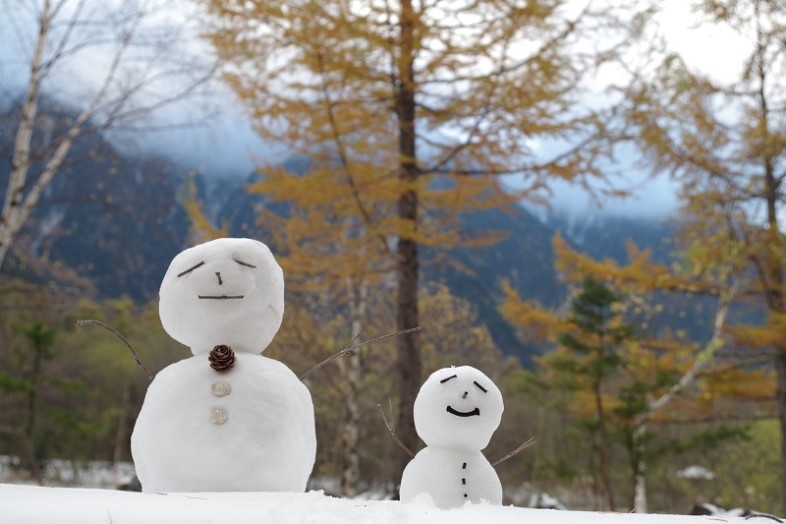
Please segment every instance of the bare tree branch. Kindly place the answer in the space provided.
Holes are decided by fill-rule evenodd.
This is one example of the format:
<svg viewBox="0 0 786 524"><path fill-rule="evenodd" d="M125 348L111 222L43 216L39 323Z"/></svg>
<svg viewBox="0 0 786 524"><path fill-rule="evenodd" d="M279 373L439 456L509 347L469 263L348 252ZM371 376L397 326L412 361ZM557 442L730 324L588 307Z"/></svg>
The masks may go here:
<svg viewBox="0 0 786 524"><path fill-rule="evenodd" d="M412 458L414 458L415 454L398 438L392 425L384 413L381 407L381 404L378 404L377 407L380 415L385 425L395 441L404 452L408 454Z"/></svg>
<svg viewBox="0 0 786 524"><path fill-rule="evenodd" d="M120 6L96 5L96 11L87 13L90 3L85 0L42 0L39 13L28 14L36 24L33 49L28 66L28 79L14 141L11 168L0 216L0 268L17 234L36 208L44 191L61 170L76 141L88 134L99 131L116 131L122 129L120 123L137 119L195 95L214 75L217 66L213 60L200 62L178 60L172 52L180 34L150 25L154 9L148 2L127 2ZM103 47L115 43L108 65L97 64L95 68L99 81L92 94L84 97L88 102L63 132L33 149L33 140L39 108L39 99L44 90L44 80L54 69L68 66L71 59L81 52ZM20 46L24 43L22 28L13 16L9 16L19 34ZM24 1L15 5L19 13L29 8Z"/></svg>
<svg viewBox="0 0 786 524"><path fill-rule="evenodd" d="M77 326L93 325L97 325L109 331L119 338L128 348L132 354L136 363L147 375L151 383L154 377L154 376L144 365L139 358L136 352L128 341L124 336L114 329L102 322L97 320L88 319L86 320L77 320Z"/></svg>
<svg viewBox="0 0 786 524"><path fill-rule="evenodd" d="M374 225L373 220L369 211L361 198L360 193L351 170L348 156L345 147L343 136L338 127L338 123L334 113L334 107L325 81L324 60L324 56L319 54L318 59L320 79L321 83L321 92L326 104L328 119L333 135L333 139L336 146L344 173L350 187L353 199L358 210L367 228L372 229ZM392 256L387 240L384 235L376 235L385 253Z"/></svg>
<svg viewBox="0 0 786 524"><path fill-rule="evenodd" d="M497 465L510 458L514 456L525 449L526 449L538 443L537 437L532 437L526 441L519 446L514 450L492 463L491 462L492 467L496 467Z"/></svg>
<svg viewBox="0 0 786 524"><path fill-rule="evenodd" d="M402 330L380 336L361 343L354 343L360 333L351 341L349 345L337 353L313 367L302 375L301 374L300 381L305 379L316 371L320 369L330 362L355 350L361 347L381 340L413 332L419 331L421 327L417 327L404 330Z"/></svg>
<svg viewBox="0 0 786 524"><path fill-rule="evenodd" d="M729 309L736 292L736 286L732 284L726 292L720 295L713 326L713 334L711 339L697 355L690 369L681 376L679 381L663 394L649 405L648 415L660 410L694 381L699 373L725 344L723 334Z"/></svg>

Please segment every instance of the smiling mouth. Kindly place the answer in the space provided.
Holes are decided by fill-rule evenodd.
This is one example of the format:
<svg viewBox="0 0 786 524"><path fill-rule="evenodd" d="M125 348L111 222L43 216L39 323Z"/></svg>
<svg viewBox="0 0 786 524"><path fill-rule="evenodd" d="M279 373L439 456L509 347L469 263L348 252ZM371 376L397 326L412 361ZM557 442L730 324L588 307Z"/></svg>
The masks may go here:
<svg viewBox="0 0 786 524"><path fill-rule="evenodd" d="M479 416L481 411L477 407L473 410L468 412L464 412L458 411L451 407L452 406L447 406L447 412L459 417L464 417Z"/></svg>
<svg viewBox="0 0 786 524"><path fill-rule="evenodd" d="M200 299L223 300L243 299L245 295L224 295L216 296L198 295L199 300Z"/></svg>

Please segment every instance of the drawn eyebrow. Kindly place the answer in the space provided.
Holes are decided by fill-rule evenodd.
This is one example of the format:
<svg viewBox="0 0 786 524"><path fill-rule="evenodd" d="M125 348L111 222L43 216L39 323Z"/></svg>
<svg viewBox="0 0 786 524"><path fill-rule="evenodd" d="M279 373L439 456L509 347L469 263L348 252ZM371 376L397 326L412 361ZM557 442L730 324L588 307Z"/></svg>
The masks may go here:
<svg viewBox="0 0 786 524"><path fill-rule="evenodd" d="M180 277L186 274L191 272L205 264L205 263L206 262L202 261L190 268L178 274L177 277Z"/></svg>
<svg viewBox="0 0 786 524"><path fill-rule="evenodd" d="M452 379L457 378L457 375L455 374L451 376L441 380L440 379L440 383L444 383L443 384Z"/></svg>
<svg viewBox="0 0 786 524"><path fill-rule="evenodd" d="M487 389L480 385L477 381L473 381L474 385L478 387L479 389L485 393L487 393Z"/></svg>
<svg viewBox="0 0 786 524"><path fill-rule="evenodd" d="M234 261L240 265L252 268L256 268L258 266L236 259L238 258L233 258Z"/></svg>

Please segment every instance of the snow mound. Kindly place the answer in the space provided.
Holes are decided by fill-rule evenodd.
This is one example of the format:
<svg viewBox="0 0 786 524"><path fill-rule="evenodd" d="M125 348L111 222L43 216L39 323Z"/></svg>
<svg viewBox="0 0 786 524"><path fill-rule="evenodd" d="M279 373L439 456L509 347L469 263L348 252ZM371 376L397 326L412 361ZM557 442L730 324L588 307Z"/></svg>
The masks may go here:
<svg viewBox="0 0 786 524"><path fill-rule="evenodd" d="M625 514L546 510L478 504L443 511L431 505L393 501L366 501L328 497L321 492L295 493L137 493L92 489L56 488L0 484L0 522L18 524L39 524L45 522L64 524L151 523L157 522L201 524L231 522L235 524L270 522L279 524L300 523L328 524L349 523L475 524L489 522L503 524L718 524L718 517ZM773 522L768 519L746 519L738 517L723 518L726 523L740 523Z"/></svg>

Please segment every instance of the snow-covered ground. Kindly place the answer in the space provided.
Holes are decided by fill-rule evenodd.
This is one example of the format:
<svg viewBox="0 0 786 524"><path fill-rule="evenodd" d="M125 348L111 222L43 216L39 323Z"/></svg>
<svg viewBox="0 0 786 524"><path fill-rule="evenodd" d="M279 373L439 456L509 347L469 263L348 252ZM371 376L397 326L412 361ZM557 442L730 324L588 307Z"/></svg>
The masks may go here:
<svg viewBox="0 0 786 524"><path fill-rule="evenodd" d="M465 524L668 524L771 523L776 521L769 518L713 517L663 515L646 515L547 510L477 504L449 510L441 510L421 499L410 503L334 498L315 491L304 493L139 493L92 489L54 488L20 485L0 484L0 522L7 524L32 524L49 523L68 524L187 523L191 524L210 523L274 523L278 524L299 523L331 524L336 523Z"/></svg>
<svg viewBox="0 0 786 524"><path fill-rule="evenodd" d="M59 486L97 488L115 489L122 485L132 483L135 475L135 469L133 464L128 462L120 462L112 463L105 461L90 461L84 462L56 459L50 459L43 464L41 472L46 484L50 486ZM0 455L0 483L19 484L31 484L35 483L27 470L23 468L21 460L17 457Z"/></svg>

